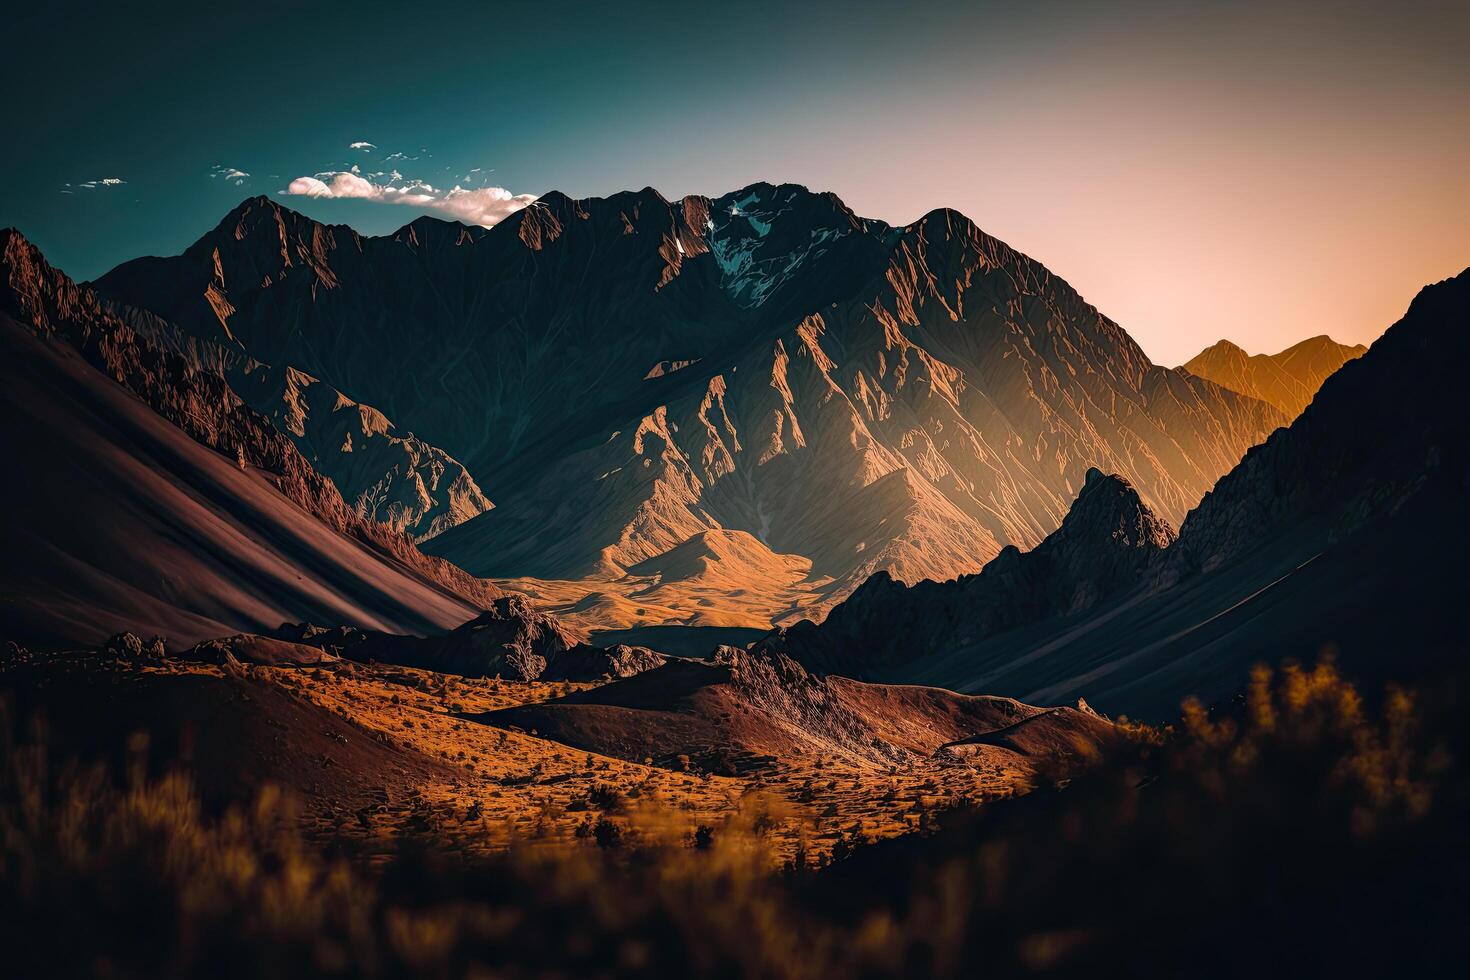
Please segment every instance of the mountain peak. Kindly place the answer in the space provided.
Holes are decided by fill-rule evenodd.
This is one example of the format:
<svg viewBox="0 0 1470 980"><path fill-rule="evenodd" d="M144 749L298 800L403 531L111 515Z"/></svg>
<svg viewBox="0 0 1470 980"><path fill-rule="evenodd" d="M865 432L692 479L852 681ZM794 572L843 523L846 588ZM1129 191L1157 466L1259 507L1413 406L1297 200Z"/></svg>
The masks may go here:
<svg viewBox="0 0 1470 980"><path fill-rule="evenodd" d="M55 328L55 320L68 317L83 308L90 309L96 305L91 290L81 287L51 265L39 248L16 228L0 229L0 311L32 324L39 332L48 333Z"/></svg>
<svg viewBox="0 0 1470 980"><path fill-rule="evenodd" d="M1009 544L977 574L941 583L927 581L906 587L884 572L876 573L833 610L821 626L806 621L769 636L762 645L787 653L810 669L861 676L916 656L916 651L958 650L978 639L1051 618L1076 614L1138 585L1143 574L1176 539L1173 528L1144 503L1130 481L1092 466L1086 472L1083 486L1060 527L1027 553Z"/></svg>
<svg viewBox="0 0 1470 980"><path fill-rule="evenodd" d="M1248 352L1238 345L1228 339L1223 338L1208 347L1197 356L1204 356L1210 354L1237 354L1243 356L1249 356Z"/></svg>
<svg viewBox="0 0 1470 980"><path fill-rule="evenodd" d="M1290 418L1296 417L1310 402L1323 381L1346 362L1360 356L1366 351L1365 347L1339 344L1327 335L1317 335L1303 340L1275 354L1251 355L1229 340L1219 340L1182 365L1183 370L1235 392L1263 401L1279 409Z"/></svg>
<svg viewBox="0 0 1470 980"><path fill-rule="evenodd" d="M399 228L392 236L393 240L413 246L453 245L470 244L482 237L488 229L475 225L467 225L460 221L443 219L429 215L423 215Z"/></svg>
<svg viewBox="0 0 1470 980"><path fill-rule="evenodd" d="M306 217L265 195L261 194L248 197L243 199L223 216L219 225L223 225L231 221L237 221L252 213L264 210L278 210L298 215L303 218Z"/></svg>
<svg viewBox="0 0 1470 980"><path fill-rule="evenodd" d="M1422 288L1401 320L1391 326L1360 361L1352 354L1335 366L1298 418L1249 452L1188 515L1172 564L1187 571L1213 569L1245 552L1263 547L1280 533L1309 534L1296 526L1304 514L1321 515L1324 497L1333 500L1343 516L1332 532L1336 537L1373 519L1396 514L1410 496L1424 491L1426 459L1433 474L1464 473L1444 460L1465 445L1466 426L1457 373L1467 357L1467 335L1460 327L1470 306L1469 268L1458 277ZM1333 350L1353 351L1337 344Z"/></svg>
<svg viewBox="0 0 1470 980"><path fill-rule="evenodd" d="M1083 487L1059 529L1038 547L1037 551L1055 546L1052 539L1067 539L1089 547L1117 545L1134 548L1163 549L1174 541L1174 528L1145 503L1134 486L1125 478L1116 474L1105 474L1095 466L1087 470Z"/></svg>

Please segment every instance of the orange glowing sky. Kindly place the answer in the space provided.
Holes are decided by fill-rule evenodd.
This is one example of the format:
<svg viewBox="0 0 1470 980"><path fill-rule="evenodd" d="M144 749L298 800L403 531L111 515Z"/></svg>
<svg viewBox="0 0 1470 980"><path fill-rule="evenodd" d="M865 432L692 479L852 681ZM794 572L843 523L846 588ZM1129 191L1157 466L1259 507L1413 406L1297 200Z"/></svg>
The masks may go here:
<svg viewBox="0 0 1470 980"><path fill-rule="evenodd" d="M947 205L1044 263L1132 333L1155 360L1173 366L1223 336L1255 352L1275 351L1314 333L1367 343L1403 312L1417 288L1470 266L1470 3L1420 0L1398 2L1053 0L1027 4L907 2L676 4L658 2L429 4L412 17L367 1L342 18L297 18L290 7L264 1L223 9L186 5L141 24L130 8L104 9L77 23L58 8L28 9L14 26L17 77L43 79L11 107L14 145L27 147L0 181L0 225L17 225L73 275L90 278L132 255L178 252L247 194L280 194L293 178L369 160L348 144L371 145L385 161L396 150L406 177L441 185L482 180L524 194L557 189L582 197L653 185L668 195L719 194L760 179L835 191L858 212L900 224ZM384 234L412 218L401 205L291 197L288 203L313 216ZM69 72L57 74L47 61L59 31L67 37Z"/></svg>

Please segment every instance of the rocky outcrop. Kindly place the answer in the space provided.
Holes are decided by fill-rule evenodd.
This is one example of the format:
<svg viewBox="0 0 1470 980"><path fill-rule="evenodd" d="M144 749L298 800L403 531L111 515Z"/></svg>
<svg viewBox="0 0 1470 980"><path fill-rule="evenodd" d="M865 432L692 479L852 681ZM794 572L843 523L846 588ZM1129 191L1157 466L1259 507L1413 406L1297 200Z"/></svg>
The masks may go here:
<svg viewBox="0 0 1470 980"><path fill-rule="evenodd" d="M624 678L662 666L669 658L646 647L617 644L605 647L581 644L558 655L550 661L541 679L551 681L595 681Z"/></svg>
<svg viewBox="0 0 1470 980"><path fill-rule="evenodd" d="M218 665L245 664L268 666L318 666L336 661L337 657L319 647L309 646L255 634L237 634L232 636L208 640L197 644L181 655L183 659Z"/></svg>
<svg viewBox="0 0 1470 980"><path fill-rule="evenodd" d="M690 766L724 775L832 758L859 767L883 770L932 758L945 746L1006 729L1049 712L1010 699L966 696L932 688L878 685L811 673L789 657L771 651L755 652L726 647L704 662L676 660L632 677L550 701L491 712L477 718L486 723L529 731L587 751L683 769ZM1066 754L1068 761L1093 756L1115 735L1113 725L1093 715L1071 710L1057 716L1047 730L1050 744L978 745L967 752L949 752L940 758L968 758L1027 770ZM1074 752L1061 749L1069 738Z"/></svg>
<svg viewBox="0 0 1470 980"><path fill-rule="evenodd" d="M513 680L532 680L541 677L548 665L586 641L585 635L565 627L553 617L540 612L523 595L509 594L492 601L480 615L443 635L425 637L380 633L354 633L320 629L309 626L284 626L278 636L301 637L301 641L336 650L343 656L360 661L372 660L473 677L503 677Z"/></svg>
<svg viewBox="0 0 1470 980"><path fill-rule="evenodd" d="M156 635L146 641L136 634L127 631L110 636L101 646L101 653L123 660L139 662L161 662L167 654L165 638Z"/></svg>
<svg viewBox="0 0 1470 980"><path fill-rule="evenodd" d="M819 625L809 620L778 630L757 644L757 649L782 651L813 669L861 678L901 670L903 663L940 651L963 647L1023 625L1082 614L1105 600L1139 587L1151 567L1176 538L1173 529L1143 502L1127 480L1092 469L1087 472L1082 490L1061 526L1028 553L1009 546L979 573L940 583L928 581L907 587L881 571L868 580Z"/></svg>

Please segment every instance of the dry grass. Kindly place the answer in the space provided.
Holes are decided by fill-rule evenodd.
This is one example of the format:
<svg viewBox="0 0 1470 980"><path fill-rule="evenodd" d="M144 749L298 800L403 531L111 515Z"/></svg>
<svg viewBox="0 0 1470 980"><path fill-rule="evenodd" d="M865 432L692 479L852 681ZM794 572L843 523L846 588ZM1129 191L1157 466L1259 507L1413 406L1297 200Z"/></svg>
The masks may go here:
<svg viewBox="0 0 1470 980"><path fill-rule="evenodd" d="M373 734L453 765L463 775L423 785L410 806L387 806L346 830L386 841L399 833L408 818L427 826L444 843L471 851L499 850L512 845L552 847L574 843L588 818L635 824L638 834L685 838L701 826L724 828L753 813L764 814L769 855L777 863L789 862L801 850L812 861L822 860L840 843L897 836L917 829L924 811L1010 795L1026 789L1029 772L1013 767L930 763L894 772L830 759L778 762L754 776L734 777L667 769L584 752L537 737L535 732L497 729L460 717L518 705L548 701L593 684L472 680L403 668L343 664L337 672L323 669L306 674L289 668L252 668L252 676L261 683L285 684L306 700L342 715ZM600 807L595 800L600 789L620 801L614 808Z"/></svg>
<svg viewBox="0 0 1470 980"><path fill-rule="evenodd" d="M220 815L204 810L180 774L151 778L139 763L122 779L46 757L46 739L31 728L4 745L0 822L0 935L19 974L126 976L335 974L392 976L695 975L817 977L876 975L1151 975L1328 972L1435 965L1465 912L1465 794L1447 750L1465 732L1456 712L1426 726L1409 695L1394 691L1372 712L1330 667L1258 676L1241 710L1214 718L1192 705L1175 731L1146 731L1092 775L1009 802L943 814L938 831L867 845L819 874L776 874L811 803L793 799L789 780L734 794L738 781L692 777L594 758L594 777L580 773L587 759L554 761L532 736L508 733L503 752L425 791L419 813L371 816L367 828L329 827L272 791ZM353 703L360 722L425 752L475 744L445 704L472 699L478 709L545 692L462 684L415 686L365 675L283 680L274 668L252 668L253 682L294 685L330 711ZM573 777L476 795L502 775L524 776L539 764L543 775ZM897 821L869 797L867 818L891 828ZM466 835L462 807L477 798L485 808ZM589 810L566 809L562 802L586 794ZM499 821L517 828L500 839L491 829ZM483 831L497 846L467 847ZM385 845L360 854L365 837Z"/></svg>
<svg viewBox="0 0 1470 980"><path fill-rule="evenodd" d="M639 835L686 839L702 826L719 831L760 814L766 853L773 865L789 864L800 853L809 864L826 860L834 849L913 832L935 811L1013 795L1029 787L1030 768L982 758L962 763L925 760L904 768L877 766L835 756L805 755L774 761L753 774L737 777L712 774L678 761L666 768L581 751L525 731L492 727L470 717L497 709L549 701L595 684L471 679L410 668L342 661L318 667L248 665L228 668L170 660L152 664L68 658L63 669L50 670L43 655L31 655L40 661L39 675L64 698L69 671L100 671L129 688L182 680L206 683L243 682L260 706L266 688L282 691L300 704L340 719L383 746L438 764L391 780L370 801L348 805L325 790L305 792L298 816L309 839L338 841L365 855L388 855L405 832L464 854L485 854L510 849L556 849L583 844L588 821L610 820ZM353 765L350 751L328 749L313 766Z"/></svg>

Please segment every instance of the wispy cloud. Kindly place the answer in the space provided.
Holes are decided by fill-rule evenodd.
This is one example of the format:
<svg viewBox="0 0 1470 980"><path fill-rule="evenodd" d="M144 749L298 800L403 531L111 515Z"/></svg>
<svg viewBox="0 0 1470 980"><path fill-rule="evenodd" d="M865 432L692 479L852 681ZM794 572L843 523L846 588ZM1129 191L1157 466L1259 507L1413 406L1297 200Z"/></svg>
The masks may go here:
<svg viewBox="0 0 1470 980"><path fill-rule="evenodd" d="M65 194L74 194L76 190L93 190L117 187L128 183L123 178L109 177L74 184L66 183L60 193Z"/></svg>
<svg viewBox="0 0 1470 980"><path fill-rule="evenodd" d="M238 187L243 185L251 176L249 173L237 168L220 165L217 165L210 170L210 177L224 180Z"/></svg>
<svg viewBox="0 0 1470 980"><path fill-rule="evenodd" d="M423 181L376 183L350 170L292 179L284 194L317 198L358 199L390 204L408 205L441 212L463 222L489 227L536 201L536 195L515 194L502 187L465 188L458 185L447 189L435 187Z"/></svg>
<svg viewBox="0 0 1470 980"><path fill-rule="evenodd" d="M376 149L376 145L366 141L356 141L348 145L349 149L362 151L366 152L371 150Z"/></svg>

